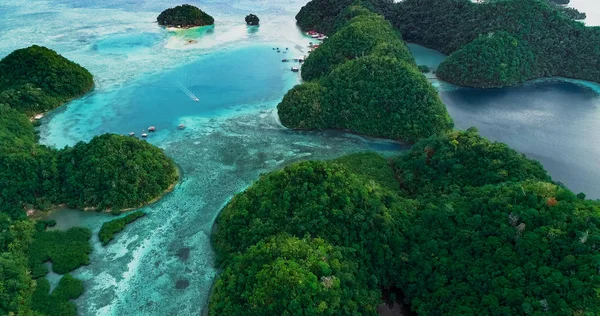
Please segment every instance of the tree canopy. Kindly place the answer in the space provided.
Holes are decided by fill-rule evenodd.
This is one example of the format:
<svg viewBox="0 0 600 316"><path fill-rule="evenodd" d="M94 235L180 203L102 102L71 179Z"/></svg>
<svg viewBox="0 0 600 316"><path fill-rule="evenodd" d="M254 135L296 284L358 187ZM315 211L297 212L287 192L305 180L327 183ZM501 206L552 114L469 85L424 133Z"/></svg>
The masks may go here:
<svg viewBox="0 0 600 316"><path fill-rule="evenodd" d="M53 109L71 99L87 92L93 85L93 79L87 70L44 47L34 46L11 53L0 61L0 315L76 315L76 306L68 300L77 298L84 291L82 282L65 274L89 262L91 232L83 228L73 228L67 231L45 231L47 223L26 219L24 209L45 209L64 203L81 207L117 208L136 207L159 196L177 180L177 171L173 162L160 150L141 140L113 135L96 136L89 144L81 143L72 148L58 150L37 144L38 137L33 125L26 116ZM55 290L50 293L50 285L44 277L48 271L42 264L50 260L54 271L64 275Z"/></svg>
<svg viewBox="0 0 600 316"><path fill-rule="evenodd" d="M188 4L185 4L164 10L157 18L158 24L163 26L182 27L193 27L210 25L214 25L214 18L196 7Z"/></svg>

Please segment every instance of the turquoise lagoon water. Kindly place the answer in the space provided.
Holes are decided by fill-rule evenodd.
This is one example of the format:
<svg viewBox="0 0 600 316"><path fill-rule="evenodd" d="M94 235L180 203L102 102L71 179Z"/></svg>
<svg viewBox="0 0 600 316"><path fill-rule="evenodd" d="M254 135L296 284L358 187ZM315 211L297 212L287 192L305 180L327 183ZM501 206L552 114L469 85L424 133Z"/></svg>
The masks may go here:
<svg viewBox="0 0 600 316"><path fill-rule="evenodd" d="M160 28L152 21L163 8L179 4L164 0L118 0L114 1L64 0L33 1L3 0L0 4L0 58L15 49L34 44L47 46L88 68L95 76L96 87L92 93L70 103L46 117L41 130L42 143L58 147L69 146L102 133L140 133L152 124L159 130L147 139L164 150L182 169L182 178L175 190L153 205L143 208L148 216L132 224L107 247L102 247L94 235L91 264L73 273L85 281L86 293L76 301L81 315L198 315L203 311L216 273L209 238L214 220L222 206L236 193L250 185L259 175L303 159L326 159L369 149L392 153L407 149L404 145L334 132L296 132L281 128L274 108L286 91L299 82L299 76L289 71L290 64L281 63L284 54L273 51L274 47L289 48L288 57L304 54L309 40L295 27L293 17L306 0L233 1L229 0L192 1L217 19L214 27L172 32ZM597 94L578 84L539 83L505 90L480 92L439 85L441 94L458 126L464 128L475 125L488 137L503 141L535 158L539 158L557 179L599 197L595 168L598 162L597 129L599 107ZM84 225L95 232L111 215L61 210L50 215L58 221L57 230ZM435 67L444 58L439 53L416 46L411 46L419 62ZM249 11L260 16L260 28L247 28L242 19ZM561 171L576 173L572 178L561 178ZM55 282L61 277L51 273L48 278ZM187 285L184 289L176 287L177 281ZM186 125L185 131L177 128L181 122ZM194 102L190 95L196 96L200 102Z"/></svg>

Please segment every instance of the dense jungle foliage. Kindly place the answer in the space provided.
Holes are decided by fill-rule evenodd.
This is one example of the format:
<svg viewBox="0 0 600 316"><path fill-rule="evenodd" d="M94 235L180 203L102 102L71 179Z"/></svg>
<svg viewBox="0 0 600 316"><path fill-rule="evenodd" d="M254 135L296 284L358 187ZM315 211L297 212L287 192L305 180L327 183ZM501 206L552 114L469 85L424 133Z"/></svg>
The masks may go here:
<svg viewBox="0 0 600 316"><path fill-rule="evenodd" d="M436 91L418 69L410 53L399 36L383 18L368 11L352 9L357 15L352 18L308 58L302 68L303 75L314 80L295 87L286 94L278 107L279 116L282 124L290 128L305 129L319 129L338 128L366 135L413 142L434 135L439 135L451 129L452 122Z"/></svg>
<svg viewBox="0 0 600 316"><path fill-rule="evenodd" d="M474 188L464 188L460 194L428 204L419 211L411 222L404 263L398 285L411 301L412 310L421 315L597 315L600 311L597 295L600 280L597 264L600 257L597 248L600 241L600 203L581 200L568 190L546 182L510 182L499 185L490 185Z"/></svg>
<svg viewBox="0 0 600 316"><path fill-rule="evenodd" d="M188 4L185 4L164 10L157 18L158 24L163 26L182 27L193 27L210 25L214 25L214 18L196 7Z"/></svg>
<svg viewBox="0 0 600 316"><path fill-rule="evenodd" d="M64 274L70 272L78 267L89 263L88 255L92 250L89 240L91 237L91 232L86 228L76 227L65 231L60 231L56 230L50 231L39 231L34 234L34 240L29 249L28 256L32 277L37 278L45 276L48 272L46 267L42 265L47 261L52 261L52 270L59 274Z"/></svg>
<svg viewBox="0 0 600 316"><path fill-rule="evenodd" d="M103 245L107 245L114 237L114 235L120 232L129 224L142 217L146 215L143 211L136 211L123 217L106 222L102 226L98 234L100 240Z"/></svg>
<svg viewBox="0 0 600 316"><path fill-rule="evenodd" d="M279 234L260 241L235 258L234 262L225 269L216 282L209 306L210 315L374 315L379 299L379 292L371 289L361 280L357 280L355 276L359 273L357 265L345 258L339 248L332 246L322 239L312 239L308 237L301 239L284 234Z"/></svg>
<svg viewBox="0 0 600 316"><path fill-rule="evenodd" d="M511 85L539 77L559 76L600 82L600 51L596 45L600 40L600 28L588 27L574 20L585 18L584 13L543 0L509 0L475 3L469 0L407 0L394 3L384 0L361 1L372 6L401 32L405 40L438 50L451 56L439 67L443 70L436 74L443 80L460 85L485 88ZM313 0L302 9L296 18L300 27L325 24L332 26L322 26L328 30L335 30L335 20L349 5L344 6L348 1L324 0ZM506 47L497 52L498 46L510 42L508 37L514 37L518 45ZM481 40L487 37L493 38L488 40Z"/></svg>
<svg viewBox="0 0 600 316"><path fill-rule="evenodd" d="M42 225L34 225L33 221L23 219L13 220L6 214L0 213L0 315L49 315L53 316L76 315L76 306L68 300L76 298L83 292L82 282L72 277L67 273L88 262L88 255L91 251L91 246L88 241L91 235L88 229L74 228L65 232L57 231L45 231L46 223ZM48 281L44 277L47 272L47 268L41 264L49 259L53 264L53 270L58 273L66 273L52 293Z"/></svg>
<svg viewBox="0 0 600 316"><path fill-rule="evenodd" d="M362 314L369 314L374 303L372 292L391 287L401 289L412 309L420 315L515 315L534 314L561 315L594 315L600 312L596 294L600 279L597 263L600 258L597 248L600 241L600 202L587 200L553 183L539 163L528 159L503 144L490 142L472 130L454 132L442 137L433 137L415 144L411 150L389 161L376 154L356 154L327 162L301 162L263 176L246 191L235 196L218 217L212 241L222 270L212 294L209 313L215 314L252 310L252 315L281 314L320 314L312 311L325 300L320 290L319 275L305 267L308 255L292 256L279 251L284 240L288 253L304 253L311 238L319 238L340 251L340 261L357 264L348 290L359 288L363 296L352 296L351 302L364 302ZM400 181L394 192L378 184L394 178ZM328 297L332 301L341 294L333 289ZM282 233L305 239L288 241L289 236L276 236ZM305 282L313 284L311 293L306 291ZM299 282L307 274L311 281ZM265 291L283 294L268 296ZM289 293L300 293L295 300Z"/></svg>
<svg viewBox="0 0 600 316"><path fill-rule="evenodd" d="M71 99L81 96L93 88L93 76L84 68L47 48L35 45L27 48L17 50L0 60L0 104L5 104L19 111L30 115L54 109Z"/></svg>
<svg viewBox="0 0 600 316"><path fill-rule="evenodd" d="M77 308L70 300L75 299L82 295L84 291L83 282L73 277L69 274L65 274L60 280L58 286L50 293L50 284L46 278L41 278L37 279L37 285L32 298L32 309L43 315L54 316L77 316Z"/></svg>

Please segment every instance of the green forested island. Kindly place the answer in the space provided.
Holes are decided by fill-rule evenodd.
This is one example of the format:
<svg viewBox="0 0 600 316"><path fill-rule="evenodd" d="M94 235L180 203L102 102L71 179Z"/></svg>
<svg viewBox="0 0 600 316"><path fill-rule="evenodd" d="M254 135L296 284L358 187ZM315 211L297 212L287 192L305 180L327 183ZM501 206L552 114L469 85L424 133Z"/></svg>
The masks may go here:
<svg viewBox="0 0 600 316"><path fill-rule="evenodd" d="M573 19L583 19L582 13L544 0L520 0L488 1L484 3L474 3L469 0L407 0L395 3L384 0L364 0L366 4L385 16L402 34L405 40L441 51L449 56L440 66L436 73L439 78L448 82L464 86L483 88L511 86L534 78L557 76L600 82L600 51L596 48L600 39L600 29L596 27L587 27ZM315 29L327 32L334 31L335 17L352 0L316 0L309 3L297 15L298 24L304 29Z"/></svg>
<svg viewBox="0 0 600 316"><path fill-rule="evenodd" d="M157 18L158 24L162 26L185 28L202 26L213 25L214 23L214 18L196 7L188 4L185 4L164 10Z"/></svg>
<svg viewBox="0 0 600 316"><path fill-rule="evenodd" d="M209 315L237 314L256 315L376 315L378 305L395 301L409 305L419 315L594 315L600 313L597 294L599 286L600 201L591 201L554 182L539 162L530 159L501 143L491 142L480 135L474 127L465 131L451 130L449 125L440 125L434 133L415 135L413 148L397 156L386 158L373 153L354 154L331 161L304 161L262 176L252 186L235 196L222 210L215 224L212 240L221 274L217 278L209 303ZM404 60L404 43L398 38L386 45L386 54L379 55L376 42L371 44L354 31L354 37L341 40L340 36L357 23L376 20L376 16L360 8L338 8L339 1L316 1L326 5L319 11L309 2L317 17L306 20L329 22L330 38L306 62L307 82L292 89L277 108L283 125L297 124L304 128L327 128L327 101L338 101L329 115L338 115L337 121L356 115L376 130L392 129L394 125L387 116L368 116L382 101L370 103L360 99L368 91L397 96L395 87L368 75L400 63L394 77L422 78L411 58ZM527 54L530 47L510 32L498 32L473 42L488 54L499 58ZM365 57L353 54L353 43L361 43ZM425 80L418 95L428 97L429 85ZM509 70L501 72L502 78L515 78L515 72ZM338 12L336 17L323 20L322 12ZM412 110L416 117L432 115ZM343 86L345 78L357 86ZM415 98L406 107L417 104L421 99ZM366 132L353 126L352 131Z"/></svg>
<svg viewBox="0 0 600 316"><path fill-rule="evenodd" d="M28 48L20 49L13 52L0 61L0 104L8 104L15 109L28 115L39 114L55 108L69 100L81 96L93 88L93 76L83 67L66 59L50 49L35 45Z"/></svg>
<svg viewBox="0 0 600 316"><path fill-rule="evenodd" d="M0 173L0 315L76 315L76 306L68 300L76 298L83 292L83 283L67 274L89 261L91 231L83 228L74 228L67 231L46 231L46 222L30 220L25 211L46 210L64 204L72 207L116 210L141 206L160 196L176 182L178 177L175 165L162 151L144 141L128 137L107 134L95 137L89 142L59 150L38 144L37 130L27 116L56 108L68 100L82 95L93 87L93 77L88 71L47 48L34 46L11 53L0 61ZM48 271L42 263L51 261L53 271L64 275L56 289L49 293L50 285L44 277Z"/></svg>
<svg viewBox="0 0 600 316"><path fill-rule="evenodd" d="M335 128L347 130L367 135L414 142L432 135L438 135L452 128L452 122L436 91L418 69L411 54L399 35L384 18L361 7L352 7L343 11L337 21L338 27L335 33L307 58L302 67L302 77L308 81L295 87L287 93L277 108L281 122L287 127L301 129L322 129Z"/></svg>

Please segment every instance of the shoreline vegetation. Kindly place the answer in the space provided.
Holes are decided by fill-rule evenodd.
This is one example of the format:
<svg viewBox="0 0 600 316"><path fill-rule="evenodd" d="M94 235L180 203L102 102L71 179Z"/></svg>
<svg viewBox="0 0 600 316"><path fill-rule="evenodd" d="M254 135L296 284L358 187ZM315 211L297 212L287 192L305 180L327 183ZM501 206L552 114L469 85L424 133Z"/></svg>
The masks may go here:
<svg viewBox="0 0 600 316"><path fill-rule="evenodd" d="M207 315L244 314L377 315L377 305L407 304L412 312L422 315L498 315L546 314L551 315L600 314L597 293L600 283L597 248L600 242L600 201L587 200L584 193L575 194L561 184L553 181L541 164L501 143L492 142L479 135L476 127L461 132L442 125L441 131L413 138L415 143L410 150L395 157L386 158L374 153L353 154L331 161L303 161L263 175L243 192L236 194L221 211L214 224L211 240L220 272L211 291ZM378 105L360 98L365 91L328 83L328 78L358 60L372 57L353 54L349 38L335 42L356 20L373 15L370 11L385 8L388 1L350 1L312 0L297 15L300 27L327 33L330 38L306 60L308 81L290 90L278 108L282 123L287 126L307 128L327 128L323 116L328 110L321 96L342 91L346 94L332 112L347 111L346 116L357 115L376 130L394 126L383 117L371 117L367 112ZM480 45L510 44L506 53L520 55L528 47L510 46L515 35L499 33ZM361 69L376 71L366 64L342 75L356 82L368 77ZM422 77L415 64L405 60L400 72ZM383 82L376 81L371 90L386 95L394 90ZM382 50L393 56L403 56L402 45ZM361 45L365 55L379 43ZM349 37L359 42L362 28ZM386 37L366 32L376 42ZM427 109L420 108L417 115L427 115ZM364 134L363 129L354 127L352 131ZM309 69L319 64L315 73Z"/></svg>
<svg viewBox="0 0 600 316"><path fill-rule="evenodd" d="M103 223L103 224L98 234L98 236L103 246L105 246L111 242L114 238L114 236L124 230L127 225L147 215L141 211L137 211L127 215L123 217L119 218Z"/></svg>
<svg viewBox="0 0 600 316"><path fill-rule="evenodd" d="M206 26L214 24L214 18L198 8L189 4L186 4L167 9L160 13L157 19L158 24L164 27L182 29L196 27Z"/></svg>
<svg viewBox="0 0 600 316"><path fill-rule="evenodd" d="M0 251L3 255L0 264L0 314L64 316L77 314L76 306L70 301L83 293L83 282L72 277L68 273L89 262L91 232L85 228L75 228L65 231L46 231L49 222L36 219L40 213L31 210L45 210L61 205L82 209L92 206L102 209L123 210L154 202L175 187L180 175L176 165L164 152L143 140L109 134L97 136L87 143L81 142L74 146L58 150L38 143L39 137L35 128L40 122L30 120L31 116L37 117L89 92L93 87L93 76L84 68L47 48L35 45L27 48L17 50L0 60L0 158L0 230ZM54 272L64 275L56 289L49 293L50 285L44 277L49 271L42 264L49 261Z"/></svg>

